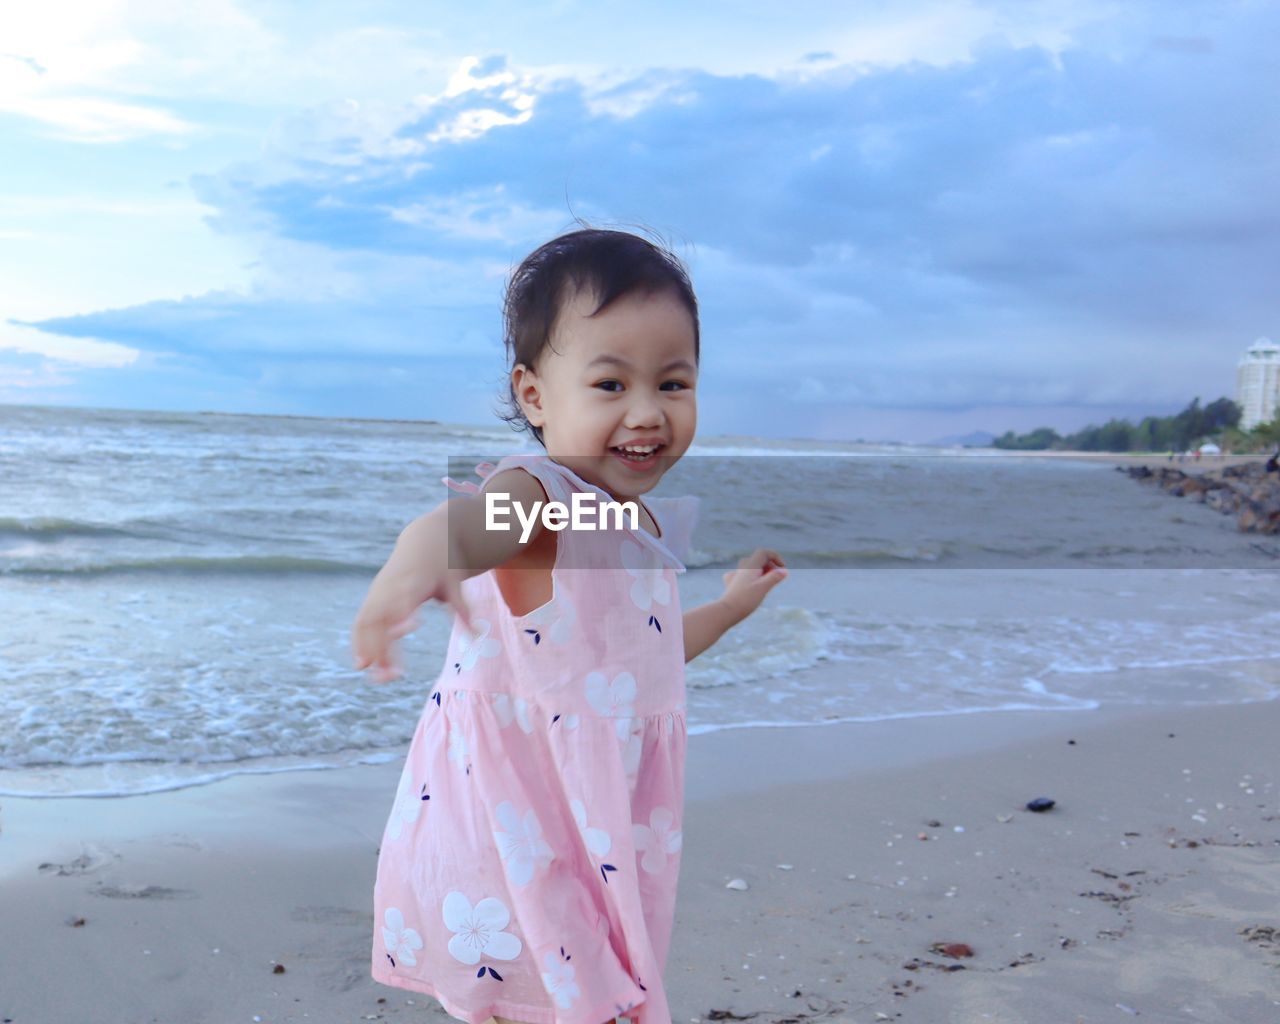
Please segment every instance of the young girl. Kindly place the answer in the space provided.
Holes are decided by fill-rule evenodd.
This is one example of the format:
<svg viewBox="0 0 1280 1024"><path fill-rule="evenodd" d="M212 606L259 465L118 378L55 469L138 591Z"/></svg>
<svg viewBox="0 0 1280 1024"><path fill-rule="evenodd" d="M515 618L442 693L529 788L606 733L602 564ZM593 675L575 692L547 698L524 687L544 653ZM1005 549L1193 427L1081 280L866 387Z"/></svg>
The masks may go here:
<svg viewBox="0 0 1280 1024"><path fill-rule="evenodd" d="M505 308L512 420L535 437L547 454L515 456L477 467L485 486L448 484L465 492L408 525L371 587L352 629L355 663L385 681L399 673L396 639L415 629L417 609L430 598L446 602L456 614L445 663L414 733L381 844L374 893L373 977L384 984L429 994L467 1024L605 1024L624 1014L643 1024L672 1024L662 980L673 922L680 854L686 740L684 665L753 611L787 572L778 553L761 548L724 575L724 595L682 615L675 583L692 527L696 498L639 500L691 445L695 431L699 336L697 304L686 273L674 256L634 234L583 229L550 241L526 258L510 281ZM513 512L487 523L486 504L494 495L529 518L540 501L570 504L595 499L596 528L549 529L539 515L522 543L522 518ZM634 502L639 522L630 528L603 514L604 501Z"/></svg>

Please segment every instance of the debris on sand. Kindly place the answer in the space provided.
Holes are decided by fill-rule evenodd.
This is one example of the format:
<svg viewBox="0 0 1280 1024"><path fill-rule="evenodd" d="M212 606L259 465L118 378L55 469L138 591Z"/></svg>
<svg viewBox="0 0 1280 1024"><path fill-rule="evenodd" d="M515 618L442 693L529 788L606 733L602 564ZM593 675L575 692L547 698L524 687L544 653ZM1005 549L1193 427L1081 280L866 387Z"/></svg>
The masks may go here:
<svg viewBox="0 0 1280 1024"><path fill-rule="evenodd" d="M1255 943L1273 952L1280 953L1280 928L1267 925L1253 925L1240 929L1239 933L1249 942Z"/></svg>
<svg viewBox="0 0 1280 1024"><path fill-rule="evenodd" d="M957 959L975 956L973 949L966 943L946 943L936 942L930 948L932 953Z"/></svg>

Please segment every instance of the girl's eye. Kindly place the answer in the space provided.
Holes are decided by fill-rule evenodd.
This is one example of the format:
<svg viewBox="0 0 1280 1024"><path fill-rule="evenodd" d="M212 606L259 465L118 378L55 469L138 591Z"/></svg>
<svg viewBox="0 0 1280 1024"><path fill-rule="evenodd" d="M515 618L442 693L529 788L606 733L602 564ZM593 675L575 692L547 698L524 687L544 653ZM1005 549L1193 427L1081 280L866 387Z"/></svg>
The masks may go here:
<svg viewBox="0 0 1280 1024"><path fill-rule="evenodd" d="M595 386L608 392L615 393L623 389L623 385L618 381L614 379L599 381ZM660 385L660 389L665 390L687 390L690 386L683 381L673 380L669 380Z"/></svg>

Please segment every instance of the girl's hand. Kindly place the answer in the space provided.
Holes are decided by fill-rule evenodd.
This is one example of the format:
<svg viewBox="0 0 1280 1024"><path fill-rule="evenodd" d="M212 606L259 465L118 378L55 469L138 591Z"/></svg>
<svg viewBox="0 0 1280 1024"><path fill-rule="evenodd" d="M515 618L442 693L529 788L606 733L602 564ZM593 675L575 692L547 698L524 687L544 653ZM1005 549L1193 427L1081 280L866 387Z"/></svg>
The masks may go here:
<svg viewBox="0 0 1280 1024"><path fill-rule="evenodd" d="M472 636L476 633L461 587L462 581L507 562L524 549L526 541L537 538L542 526L538 525L527 539L515 518L509 519L505 528L489 529L485 497L477 493L451 499L407 525L401 532L391 556L375 578L354 623L352 633L354 668L374 667L376 682L389 682L401 673L396 640L418 628L417 609L426 601L437 600L449 606ZM513 504L529 509L547 496L537 477L521 468L512 468L490 475L484 487L507 496Z"/></svg>
<svg viewBox="0 0 1280 1024"><path fill-rule="evenodd" d="M780 555L775 551L768 549L758 549L748 557L741 559L736 570L731 570L723 575L725 591L720 600L733 611L737 622L750 615L760 605L767 593L787 576L788 572Z"/></svg>
<svg viewBox="0 0 1280 1024"><path fill-rule="evenodd" d="M376 576L352 626L353 665L357 670L373 666L373 682L387 683L401 675L402 670L397 641L416 630L420 624L416 612L424 602L435 599L450 606L468 629L472 629L469 610L462 595L461 582L466 575L459 570L447 568L446 559L423 557L415 550L408 554L398 549Z"/></svg>

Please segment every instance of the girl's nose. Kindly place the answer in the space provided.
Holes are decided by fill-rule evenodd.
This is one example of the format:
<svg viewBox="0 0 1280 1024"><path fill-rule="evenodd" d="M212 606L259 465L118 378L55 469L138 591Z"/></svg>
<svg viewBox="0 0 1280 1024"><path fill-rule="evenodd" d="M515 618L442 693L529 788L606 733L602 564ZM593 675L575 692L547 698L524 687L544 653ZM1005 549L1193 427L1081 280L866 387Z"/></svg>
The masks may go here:
<svg viewBox="0 0 1280 1024"><path fill-rule="evenodd" d="M651 395L637 394L628 406L625 424L628 429L640 429L660 426L664 417L660 405Z"/></svg>

